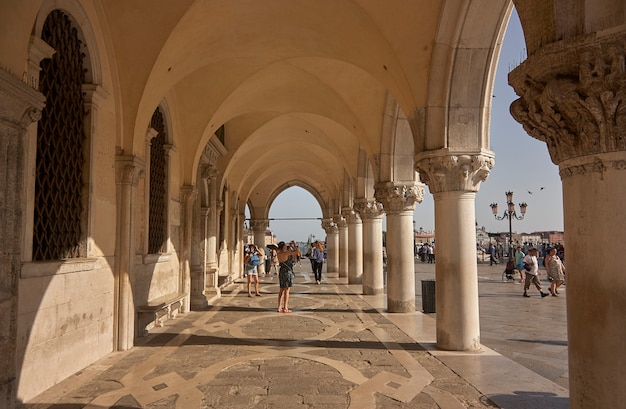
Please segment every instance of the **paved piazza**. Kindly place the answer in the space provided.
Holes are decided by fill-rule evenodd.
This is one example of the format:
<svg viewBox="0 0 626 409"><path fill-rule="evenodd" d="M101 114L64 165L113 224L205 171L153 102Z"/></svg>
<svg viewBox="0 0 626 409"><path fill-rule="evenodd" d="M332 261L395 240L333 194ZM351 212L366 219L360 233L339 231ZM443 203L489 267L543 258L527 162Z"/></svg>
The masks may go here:
<svg viewBox="0 0 626 409"><path fill-rule="evenodd" d="M243 280L227 287L220 298L208 311L191 312L154 329L131 351L113 353L54 387L22 407L27 409L168 408L190 409L267 408L446 408L568 408L567 345L565 333L565 295L543 299L531 291L531 299L522 298L522 284L501 281L501 266L479 265L482 351L475 353L446 352L435 349L435 314L386 314L384 296L360 296L360 286L346 284L346 280L324 274L323 284L316 285L307 262L298 268L290 303L293 313L276 313L277 276L261 276L261 297L248 298ZM434 277L434 266L418 262L416 266L417 309L421 309L420 280Z"/></svg>

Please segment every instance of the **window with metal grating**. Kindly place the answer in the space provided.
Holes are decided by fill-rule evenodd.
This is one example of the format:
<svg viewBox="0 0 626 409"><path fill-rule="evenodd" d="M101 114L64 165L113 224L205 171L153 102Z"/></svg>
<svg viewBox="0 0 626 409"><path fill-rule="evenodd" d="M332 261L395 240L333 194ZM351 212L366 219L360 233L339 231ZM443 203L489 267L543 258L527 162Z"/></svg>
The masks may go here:
<svg viewBox="0 0 626 409"><path fill-rule="evenodd" d="M167 214L167 191L166 187L167 175L167 158L165 145L167 140L164 116L158 107L151 118L151 127L159 133L151 140L150 155L149 217L149 222L148 253L153 254L160 253L165 251Z"/></svg>
<svg viewBox="0 0 626 409"><path fill-rule="evenodd" d="M82 90L84 75L82 44L78 36L78 32L68 17L62 11L54 10L47 18L42 29L42 39L56 50L54 57L41 61L40 90L46 97L46 106L42 112L42 119L38 122L33 239L33 260L55 260L81 257L81 243L82 237L81 218L85 217L82 200L85 140L84 125L84 104Z"/></svg>

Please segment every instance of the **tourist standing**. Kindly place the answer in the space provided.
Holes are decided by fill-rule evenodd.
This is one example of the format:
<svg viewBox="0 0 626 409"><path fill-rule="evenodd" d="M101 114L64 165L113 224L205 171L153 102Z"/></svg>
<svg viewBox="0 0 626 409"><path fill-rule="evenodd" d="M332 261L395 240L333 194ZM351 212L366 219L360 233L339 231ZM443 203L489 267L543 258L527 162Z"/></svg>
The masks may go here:
<svg viewBox="0 0 626 409"><path fill-rule="evenodd" d="M565 276L565 267L561 260L557 254L557 248L552 248L549 253L547 262L546 267L548 274L551 278L550 292L552 296L558 296L558 289L563 283Z"/></svg>
<svg viewBox="0 0 626 409"><path fill-rule="evenodd" d="M315 276L316 283L319 285L321 282L321 277L324 259L324 250L323 243L317 241L313 243L312 255L313 269Z"/></svg>
<svg viewBox="0 0 626 409"><path fill-rule="evenodd" d="M249 250L244 258L244 262L247 273L247 283L248 297L252 297L251 290L251 284L253 280L254 282L255 292L256 296L261 296L259 289L259 285L258 272L257 268L261 262L261 254L255 244L249 244Z"/></svg>
<svg viewBox="0 0 626 409"><path fill-rule="evenodd" d="M277 311L288 313L293 312L288 307L290 287L292 287L295 276L293 272L293 259L297 254L295 247L289 247L282 241L278 243L277 258L279 265L279 282L278 305Z"/></svg>

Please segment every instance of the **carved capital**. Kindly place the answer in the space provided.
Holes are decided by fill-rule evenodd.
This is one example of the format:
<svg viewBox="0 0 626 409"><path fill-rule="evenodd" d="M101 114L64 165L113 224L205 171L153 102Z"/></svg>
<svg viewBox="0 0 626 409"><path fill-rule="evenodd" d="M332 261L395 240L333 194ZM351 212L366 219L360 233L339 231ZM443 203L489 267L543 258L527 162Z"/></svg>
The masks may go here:
<svg viewBox="0 0 626 409"><path fill-rule="evenodd" d="M204 179L208 179L208 180L216 178L218 174L218 170L212 165L201 165L201 178Z"/></svg>
<svg viewBox="0 0 626 409"><path fill-rule="evenodd" d="M338 228L337 224L332 220L334 219L323 219L322 222L322 227L327 234L337 234L338 232Z"/></svg>
<svg viewBox="0 0 626 409"><path fill-rule="evenodd" d="M143 161L135 156L122 155L124 156L116 156L116 183L137 186L140 179L144 177L145 173L145 165Z"/></svg>
<svg viewBox="0 0 626 409"><path fill-rule="evenodd" d="M252 230L256 232L264 232L269 226L269 220L267 219L249 219L251 231Z"/></svg>
<svg viewBox="0 0 626 409"><path fill-rule="evenodd" d="M45 98L42 94L23 83L17 78L0 67L0 125L9 125L15 128L25 129L32 123L38 121L41 117L41 113L45 105Z"/></svg>
<svg viewBox="0 0 626 409"><path fill-rule="evenodd" d="M404 184L392 182L383 182L375 185L375 197L378 202L382 203L384 209L387 214L397 213L414 210L417 203L421 203L424 196L424 189L421 185L415 184Z"/></svg>
<svg viewBox="0 0 626 409"><path fill-rule="evenodd" d="M512 103L510 108L512 116L521 123L528 134L546 143L553 162L558 164L567 159L594 154L626 150L626 38L622 32L620 35L586 38L552 44L531 57L509 74L509 81L520 98Z"/></svg>
<svg viewBox="0 0 626 409"><path fill-rule="evenodd" d="M180 199L181 203L185 204L189 204L194 202L198 196L199 192L197 188L195 186L189 185L185 185L181 187L180 192Z"/></svg>
<svg viewBox="0 0 626 409"><path fill-rule="evenodd" d="M372 199L356 199L354 203L354 208L359 212L361 219L373 219L380 218L384 215L383 204Z"/></svg>
<svg viewBox="0 0 626 409"><path fill-rule="evenodd" d="M431 193L435 193L451 191L467 191L474 192L478 191L481 182L485 181L494 165L494 153L486 150L479 153L470 153L454 152L447 149L437 151L430 151L420 155L416 159L416 169L420 174L420 179L428 186Z"/></svg>
<svg viewBox="0 0 626 409"><path fill-rule="evenodd" d="M347 227L347 222L345 217L340 213L333 216L333 220L339 229L346 229Z"/></svg>
<svg viewBox="0 0 626 409"><path fill-rule="evenodd" d="M353 208L343 208L342 211L342 215L346 221L348 225L362 223L361 217L360 216L358 212Z"/></svg>

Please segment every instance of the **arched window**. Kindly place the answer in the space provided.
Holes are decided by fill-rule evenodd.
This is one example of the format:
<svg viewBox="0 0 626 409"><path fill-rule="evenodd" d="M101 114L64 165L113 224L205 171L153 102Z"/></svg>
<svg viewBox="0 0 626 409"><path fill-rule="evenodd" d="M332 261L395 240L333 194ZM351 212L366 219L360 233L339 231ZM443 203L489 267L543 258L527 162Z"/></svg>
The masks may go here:
<svg viewBox="0 0 626 409"><path fill-rule="evenodd" d="M87 255L82 221L86 218L86 207L83 202L84 176L86 163L87 149L84 128L84 103L82 91L85 76L84 61L85 54L81 49L82 45L78 31L68 16L61 11L55 9L48 16L44 24L41 38L55 50L54 57L41 61L40 90L47 99L37 131L37 151L35 177L35 195L33 229L33 260L57 260L81 257Z"/></svg>
<svg viewBox="0 0 626 409"><path fill-rule="evenodd" d="M151 128L155 130L158 134L151 140L150 153L149 199L148 254L154 254L166 251L167 226L167 173L166 130L164 116L161 110L157 108L154 113L151 120Z"/></svg>

